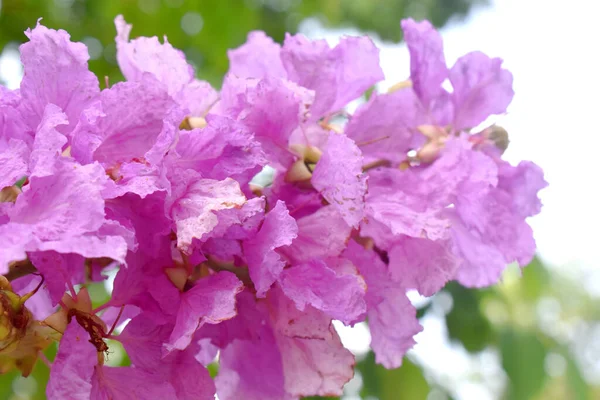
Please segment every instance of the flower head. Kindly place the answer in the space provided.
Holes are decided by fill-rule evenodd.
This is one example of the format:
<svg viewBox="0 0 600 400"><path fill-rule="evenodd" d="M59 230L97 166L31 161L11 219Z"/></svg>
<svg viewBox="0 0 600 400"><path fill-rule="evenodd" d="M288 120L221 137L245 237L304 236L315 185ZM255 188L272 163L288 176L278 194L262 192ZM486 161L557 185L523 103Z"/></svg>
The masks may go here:
<svg viewBox="0 0 600 400"><path fill-rule="evenodd" d="M297 399L303 396L338 396L353 375L354 357L343 345L331 321L338 320L348 325L368 320L376 361L388 368L398 368L421 327L406 292L411 289L430 297L452 279L476 288L496 283L507 263L528 264L536 247L526 219L542 209L536 193L546 185L541 168L526 160L514 167L502 159L509 133L495 125L472 133L489 115L503 113L513 97L512 77L499 60L474 51L447 68L441 38L428 22L402 21L411 58L410 79L381 94L375 94L351 116L344 108L383 78L376 45L367 37L344 37L333 49L325 41L287 35L282 46L260 32L251 32L245 45L229 51L230 69L219 93L196 77L183 52L156 37L129 39L132 27L120 16L115 19L117 59L126 81L100 90L97 78L88 70L86 46L71 41L68 34L39 25L26 33L30 41L20 47L25 74L19 91L0 90L0 271L15 281L0 276L0 373L17 367L27 376L42 349L54 341L60 342L47 385L48 398L89 399L213 399ZM109 300L94 308L86 286L104 279L105 271L117 271ZM132 366L111 368L106 361L112 340L122 343ZM44 283L32 290L37 275L16 277L16 269L41 274ZM206 367L218 354L220 367L213 381ZM448 92L442 84L448 78L454 90Z"/></svg>

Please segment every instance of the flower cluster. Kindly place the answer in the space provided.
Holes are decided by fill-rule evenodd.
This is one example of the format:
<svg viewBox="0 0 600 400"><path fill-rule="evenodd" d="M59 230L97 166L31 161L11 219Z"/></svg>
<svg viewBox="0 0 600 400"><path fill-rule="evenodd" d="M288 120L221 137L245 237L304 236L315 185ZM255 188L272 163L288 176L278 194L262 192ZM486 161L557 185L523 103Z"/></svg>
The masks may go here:
<svg viewBox="0 0 600 400"><path fill-rule="evenodd" d="M500 158L508 143L507 132L496 125L475 131L490 115L504 113L512 98L512 77L499 60L475 51L462 57L451 67L446 66L441 38L429 22L401 21L410 54L410 78L385 93L374 94L350 116L344 107L383 79L377 48L368 37L345 37L335 46L289 34L281 46L261 32L251 32L245 44L228 52L230 67L219 92L196 78L183 53L155 37L129 39L131 28L120 16L115 19L117 59L126 81L101 89L97 77L88 70L88 50L63 31L39 26L25 33L30 40L19 48L25 73L18 91L0 87L0 271L8 278L0 282L0 372L18 368L27 376L45 346L59 340L58 354L52 363L47 392L49 399L213 399L293 399L313 395L338 395L353 375L354 357L340 342L331 320L351 325L368 319L376 361L389 369L398 367L421 327L406 292L413 289L430 297L452 279L475 288L495 283L508 263L528 264L536 245L525 219L541 211L537 192L546 185L541 169L527 160L514 167ZM85 284L105 279L104 271L118 267L110 300L94 308ZM121 342L131 361L130 367L106 366L107 338ZM218 355L219 371L214 381L205 367ZM128 324L119 334L113 327L128 319Z"/></svg>

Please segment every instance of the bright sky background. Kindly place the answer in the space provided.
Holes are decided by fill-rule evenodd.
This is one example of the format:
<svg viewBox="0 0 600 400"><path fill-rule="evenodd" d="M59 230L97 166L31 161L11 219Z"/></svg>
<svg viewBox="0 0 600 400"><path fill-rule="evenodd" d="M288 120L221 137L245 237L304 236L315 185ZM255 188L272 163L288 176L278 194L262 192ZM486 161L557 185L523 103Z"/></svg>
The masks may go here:
<svg viewBox="0 0 600 400"><path fill-rule="evenodd" d="M600 9L600 0L495 0L493 6L475 9L466 21L452 23L442 30L447 61L451 65L459 56L476 49L505 60L504 66L513 72L516 96L507 114L496 121L509 131L511 143L506 155L514 163L524 159L533 160L544 169L550 185L542 194L544 206L542 213L531 220L541 257L551 266L571 275L594 294L600 296L599 240L600 220L600 154L599 124L595 119L600 116L600 25L597 20ZM425 332L418 337L419 343L412 354L427 364L435 364L441 379L451 381L477 372L486 386L466 384L458 386L456 396L461 399L495 399L498 386L497 354L489 353L470 358L440 338L443 327L434 319L425 321ZM387 77L387 86L407 78L409 65L408 53L404 45L382 44L381 62ZM0 60L0 76L9 82L10 87L18 87L21 71L16 52L8 52ZM341 34L356 32L324 30L310 21L302 30L311 37L326 37L333 41ZM368 332L360 325L350 336L343 335L348 345L360 351L368 342Z"/></svg>

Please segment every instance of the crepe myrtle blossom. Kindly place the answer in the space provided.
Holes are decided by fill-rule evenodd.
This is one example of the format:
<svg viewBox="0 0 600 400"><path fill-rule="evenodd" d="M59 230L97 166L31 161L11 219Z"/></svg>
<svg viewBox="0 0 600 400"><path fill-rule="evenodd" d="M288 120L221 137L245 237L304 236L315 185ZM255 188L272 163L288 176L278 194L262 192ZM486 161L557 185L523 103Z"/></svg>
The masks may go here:
<svg viewBox="0 0 600 400"><path fill-rule="evenodd" d="M411 57L410 77L384 93L375 93L350 116L344 107L384 78L375 45L368 37L343 37L335 47L297 35L287 35L281 46L261 32L251 32L246 43L228 52L230 67L219 92L197 78L182 52L155 37L130 39L132 27L120 16L115 19L117 59L126 81L100 89L97 77L89 71L86 45L72 41L66 31L49 29L40 24L25 33L29 40L19 48L25 73L19 90L0 89L0 273L0 373L18 369L26 377L40 357L51 369L46 392L49 399L213 399L294 399L315 395L339 395L353 375L354 357L342 344L331 321L352 325L368 319L376 361L389 369L399 367L421 327L406 292L413 290L430 297L452 279L476 288L496 283L507 263L528 264L536 247L526 219L541 211L538 191L546 185L541 168L526 160L514 166L501 159L508 144L508 133L498 126L472 131L490 115L504 113L513 96L512 77L499 60L475 51L460 58L453 67L446 67L441 38L428 21L403 20L401 24ZM88 283L103 282L109 269L117 272L108 301L96 305L87 290ZM106 361L115 340L121 343L132 365L112 368ZM58 341L58 354L49 361L41 352ZM213 380L206 367L217 359L219 372ZM269 182L263 182L267 166L272 173ZM452 92L441 86L448 78Z"/></svg>

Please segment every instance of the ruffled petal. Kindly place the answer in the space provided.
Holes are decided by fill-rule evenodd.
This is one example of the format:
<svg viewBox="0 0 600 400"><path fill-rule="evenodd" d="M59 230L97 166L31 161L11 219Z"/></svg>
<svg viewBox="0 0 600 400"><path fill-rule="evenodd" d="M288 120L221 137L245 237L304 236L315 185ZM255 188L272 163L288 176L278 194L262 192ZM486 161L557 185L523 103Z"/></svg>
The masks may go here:
<svg viewBox="0 0 600 400"><path fill-rule="evenodd" d="M357 227L364 216L364 201L367 188L367 177L362 171L362 154L354 142L348 137L332 132L323 153L314 170L311 180L312 184L333 207L337 208L344 219L350 226Z"/></svg>
<svg viewBox="0 0 600 400"><path fill-rule="evenodd" d="M285 261L281 259L281 257L276 250L280 247L290 245L297 235L298 229L296 222L289 214L288 210L283 202L278 201L274 208L267 213L260 229L254 236L243 243L243 248L248 264L250 276L255 286L257 293L257 297L264 297L272 284L277 280L285 265Z"/></svg>
<svg viewBox="0 0 600 400"><path fill-rule="evenodd" d="M432 101L437 98L441 90L441 85L448 76L448 72L443 51L443 44L441 36L429 21L425 21L417 22L412 19L406 19L401 22L402 29L404 33L404 39L408 47L410 54L410 75L413 88L425 106L429 107Z"/></svg>
<svg viewBox="0 0 600 400"><path fill-rule="evenodd" d="M222 321L232 318L236 315L236 296L243 288L242 282L233 274L229 272L221 272L206 278L202 279L182 296L181 303L177 315L175 326L165 347L169 352L176 349L183 350L189 345L196 330L204 324L217 324Z"/></svg>
<svg viewBox="0 0 600 400"><path fill-rule="evenodd" d="M498 58L491 58L480 52L472 52L458 59L454 66L450 69L449 77L453 87L453 101L455 109L454 126L457 130L472 128L478 125L491 115L504 113L512 100L514 93L512 87L513 79L512 74L501 66L502 60Z"/></svg>

